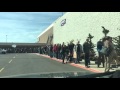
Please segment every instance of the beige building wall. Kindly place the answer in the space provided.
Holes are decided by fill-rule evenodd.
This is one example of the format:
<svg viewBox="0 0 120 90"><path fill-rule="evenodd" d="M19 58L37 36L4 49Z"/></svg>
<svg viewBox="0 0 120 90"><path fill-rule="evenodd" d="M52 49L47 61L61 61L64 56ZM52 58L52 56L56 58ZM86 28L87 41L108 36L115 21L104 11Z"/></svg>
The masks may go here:
<svg viewBox="0 0 120 90"><path fill-rule="evenodd" d="M38 43L46 43L48 38L48 36L53 34L53 27L50 28L39 37L37 38L39 39Z"/></svg>

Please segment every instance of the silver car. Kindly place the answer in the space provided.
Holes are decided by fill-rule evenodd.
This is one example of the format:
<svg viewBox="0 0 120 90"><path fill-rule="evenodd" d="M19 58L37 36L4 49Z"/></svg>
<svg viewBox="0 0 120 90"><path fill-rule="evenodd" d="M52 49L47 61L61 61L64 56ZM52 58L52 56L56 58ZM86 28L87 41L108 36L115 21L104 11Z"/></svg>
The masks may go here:
<svg viewBox="0 0 120 90"><path fill-rule="evenodd" d="M0 48L0 53L2 54L6 54L7 52L7 50L3 49Z"/></svg>

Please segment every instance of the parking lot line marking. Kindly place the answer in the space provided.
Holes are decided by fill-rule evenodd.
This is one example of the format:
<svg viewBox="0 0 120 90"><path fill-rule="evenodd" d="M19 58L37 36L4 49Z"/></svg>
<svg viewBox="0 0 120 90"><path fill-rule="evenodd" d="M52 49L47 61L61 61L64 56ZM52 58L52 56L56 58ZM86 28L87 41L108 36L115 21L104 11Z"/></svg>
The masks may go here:
<svg viewBox="0 0 120 90"><path fill-rule="evenodd" d="M13 61L11 60L8 62L11 63Z"/></svg>
<svg viewBox="0 0 120 90"><path fill-rule="evenodd" d="M4 68L3 67L0 71L1 72L2 72Z"/></svg>

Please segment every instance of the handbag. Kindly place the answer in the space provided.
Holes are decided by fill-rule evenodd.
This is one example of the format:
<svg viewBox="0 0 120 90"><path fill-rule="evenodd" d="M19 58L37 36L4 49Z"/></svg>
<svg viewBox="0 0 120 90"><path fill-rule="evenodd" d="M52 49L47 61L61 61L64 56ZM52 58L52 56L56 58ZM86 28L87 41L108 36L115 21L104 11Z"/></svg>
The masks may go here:
<svg viewBox="0 0 120 90"><path fill-rule="evenodd" d="M108 48L103 46L101 50L99 51L103 54L107 54Z"/></svg>

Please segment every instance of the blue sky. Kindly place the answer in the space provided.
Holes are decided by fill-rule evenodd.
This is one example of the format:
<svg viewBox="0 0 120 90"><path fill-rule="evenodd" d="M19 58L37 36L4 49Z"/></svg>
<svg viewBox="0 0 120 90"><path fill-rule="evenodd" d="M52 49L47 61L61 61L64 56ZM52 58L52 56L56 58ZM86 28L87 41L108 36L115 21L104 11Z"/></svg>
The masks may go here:
<svg viewBox="0 0 120 90"><path fill-rule="evenodd" d="M62 12L0 12L0 42L6 42L6 34L7 36L7 42L24 42L22 43L26 42L31 43L37 42L37 36L44 30L53 22L59 17L62 15Z"/></svg>

